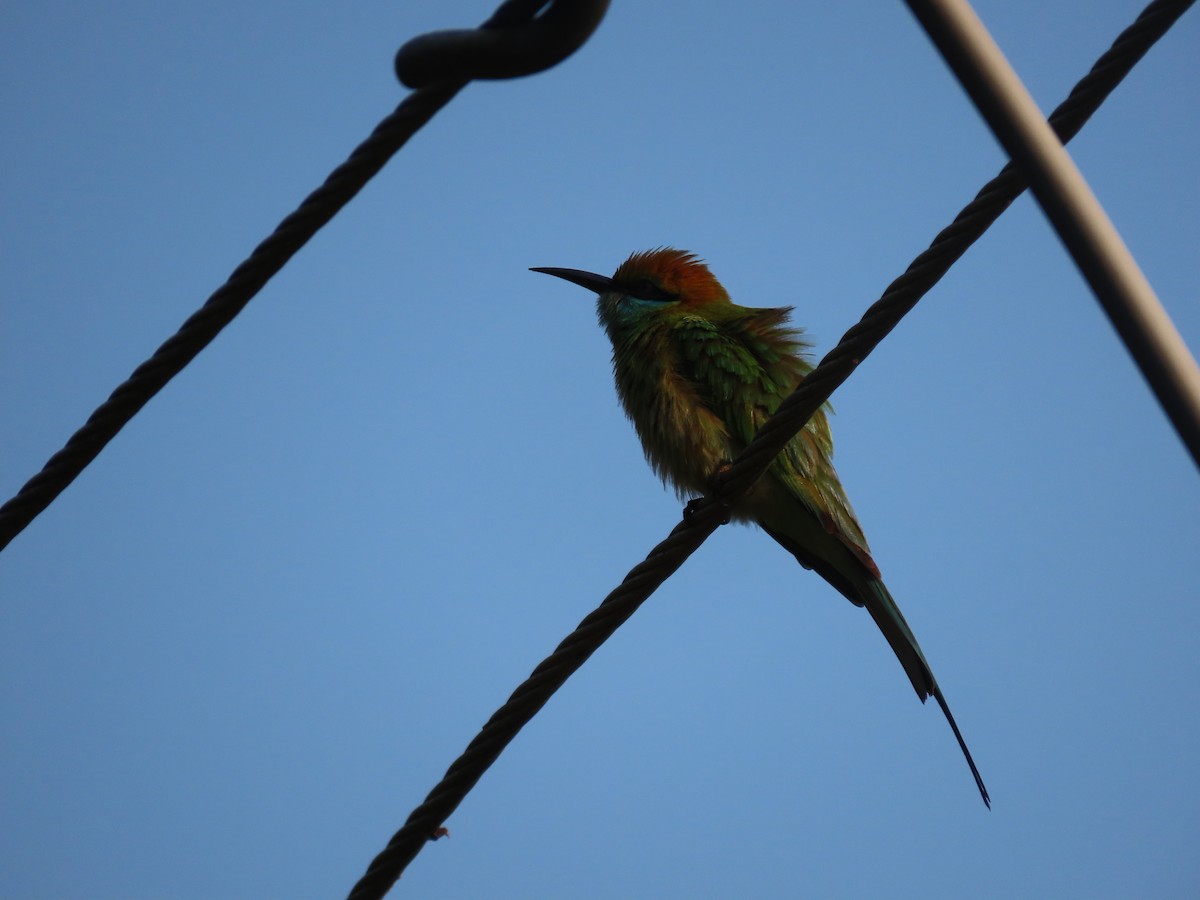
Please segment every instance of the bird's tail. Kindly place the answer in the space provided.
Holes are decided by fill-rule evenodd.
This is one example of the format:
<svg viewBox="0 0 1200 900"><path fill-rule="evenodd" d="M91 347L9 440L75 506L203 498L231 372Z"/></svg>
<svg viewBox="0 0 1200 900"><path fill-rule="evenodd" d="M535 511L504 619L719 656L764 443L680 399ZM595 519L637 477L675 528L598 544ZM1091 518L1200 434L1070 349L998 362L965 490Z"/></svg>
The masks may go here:
<svg viewBox="0 0 1200 900"><path fill-rule="evenodd" d="M884 583L878 579L871 579L863 585L860 596L863 603L897 656L923 703L930 694L936 699L950 726L969 766L984 802L990 809L990 797L966 743L913 633Z"/></svg>

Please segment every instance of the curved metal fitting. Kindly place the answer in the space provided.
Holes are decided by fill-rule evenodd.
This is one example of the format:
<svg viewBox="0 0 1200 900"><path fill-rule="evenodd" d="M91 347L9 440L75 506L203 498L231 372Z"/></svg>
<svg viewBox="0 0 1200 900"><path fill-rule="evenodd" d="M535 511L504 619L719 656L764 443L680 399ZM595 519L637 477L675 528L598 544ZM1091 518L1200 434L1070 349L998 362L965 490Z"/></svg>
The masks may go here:
<svg viewBox="0 0 1200 900"><path fill-rule="evenodd" d="M571 55L590 37L608 10L609 0L553 0L548 9L537 17L517 23L511 21L513 3L502 4L493 17L479 28L436 31L416 37L402 46L396 55L395 66L397 77L407 87L415 89L439 82L513 78L535 73L551 67Z"/></svg>

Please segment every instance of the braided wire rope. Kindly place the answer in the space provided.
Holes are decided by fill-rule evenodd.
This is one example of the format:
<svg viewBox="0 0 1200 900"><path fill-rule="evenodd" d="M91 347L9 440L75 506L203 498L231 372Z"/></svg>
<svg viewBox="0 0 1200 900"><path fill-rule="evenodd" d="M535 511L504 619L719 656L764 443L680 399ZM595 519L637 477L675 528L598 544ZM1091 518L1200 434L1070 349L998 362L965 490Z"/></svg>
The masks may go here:
<svg viewBox="0 0 1200 900"><path fill-rule="evenodd" d="M404 143L458 92L462 85L443 85L411 93L294 212L288 215L192 316L122 383L16 495L0 507L0 549L4 548L84 470L140 409L210 343L308 240L354 197Z"/></svg>
<svg viewBox="0 0 1200 900"><path fill-rule="evenodd" d="M397 67L408 54L418 61L420 71L439 80L423 84L400 103L323 183L300 203L182 326L130 375L26 484L0 508L0 551L6 546L65 490L132 418L224 329L276 273L376 175L396 152L473 78L516 77L549 67L573 52L596 28L609 0L557 0L544 16L533 18L549 0L505 0L479 29L437 33L437 40L412 39L397 55ZM551 45L531 54L531 44ZM484 54L483 63L474 62L474 53ZM438 64L438 54L448 54L449 60Z"/></svg>
<svg viewBox="0 0 1200 900"><path fill-rule="evenodd" d="M979 193L887 289L774 414L730 468L717 476L717 494L739 496L761 476L775 456L881 340L1029 185L1015 165L1010 161ZM1049 117L1049 123L1064 144L1070 141L1131 68L1195 1L1191 0L1157 0L1148 5L1131 26L1120 35Z"/></svg>
<svg viewBox="0 0 1200 900"><path fill-rule="evenodd" d="M834 391L965 252L1028 186L1022 174L1009 162L885 291L781 406L732 464L714 477L713 494L689 504L682 520L529 676L498 709L378 855L349 894L349 900L375 900L383 897L427 842L445 834L442 825L514 737L565 682L728 517L727 510L755 483L778 453ZM1154 0L1114 42L1048 120L1064 143L1070 140L1147 51L1192 4L1193 0Z"/></svg>
<svg viewBox="0 0 1200 900"><path fill-rule="evenodd" d="M999 142L1030 178L1032 192L1179 436L1195 463L1200 466L1200 369L1162 303L1082 173L1048 127L1031 95L968 0L906 0L907 4Z"/></svg>

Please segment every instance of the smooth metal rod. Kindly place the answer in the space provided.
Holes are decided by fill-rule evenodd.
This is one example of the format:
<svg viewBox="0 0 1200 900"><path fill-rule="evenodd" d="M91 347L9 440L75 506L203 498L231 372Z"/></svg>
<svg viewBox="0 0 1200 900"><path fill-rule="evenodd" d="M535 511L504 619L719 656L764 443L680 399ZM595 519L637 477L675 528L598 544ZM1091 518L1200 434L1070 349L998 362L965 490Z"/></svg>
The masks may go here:
<svg viewBox="0 0 1200 900"><path fill-rule="evenodd" d="M1024 86L966 0L907 0L908 4L1010 156L1022 170L1043 209L1077 264L1199 467L1200 463L1200 369L1117 231Z"/></svg>

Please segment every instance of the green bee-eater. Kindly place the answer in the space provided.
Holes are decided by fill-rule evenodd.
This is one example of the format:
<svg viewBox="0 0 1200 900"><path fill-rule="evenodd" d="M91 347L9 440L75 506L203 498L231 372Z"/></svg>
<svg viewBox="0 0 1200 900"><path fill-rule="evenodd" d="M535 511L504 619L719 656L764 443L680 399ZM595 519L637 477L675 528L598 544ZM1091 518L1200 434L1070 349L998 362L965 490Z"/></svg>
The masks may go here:
<svg viewBox="0 0 1200 900"><path fill-rule="evenodd" d="M651 467L683 497L707 493L714 472L737 456L771 414L813 367L799 330L784 324L792 308L748 308L732 303L727 292L698 258L684 251L664 248L632 255L610 278L575 269L533 268L538 272L558 276L598 293L597 316L612 342L615 380L620 401L634 425ZM732 519L756 523L807 568L814 570L855 605L865 606L896 654L921 700L935 696L959 743L986 805L990 798L964 740L917 641L884 583L832 462L832 440L825 410L820 410L778 456L764 476L731 511Z"/></svg>

